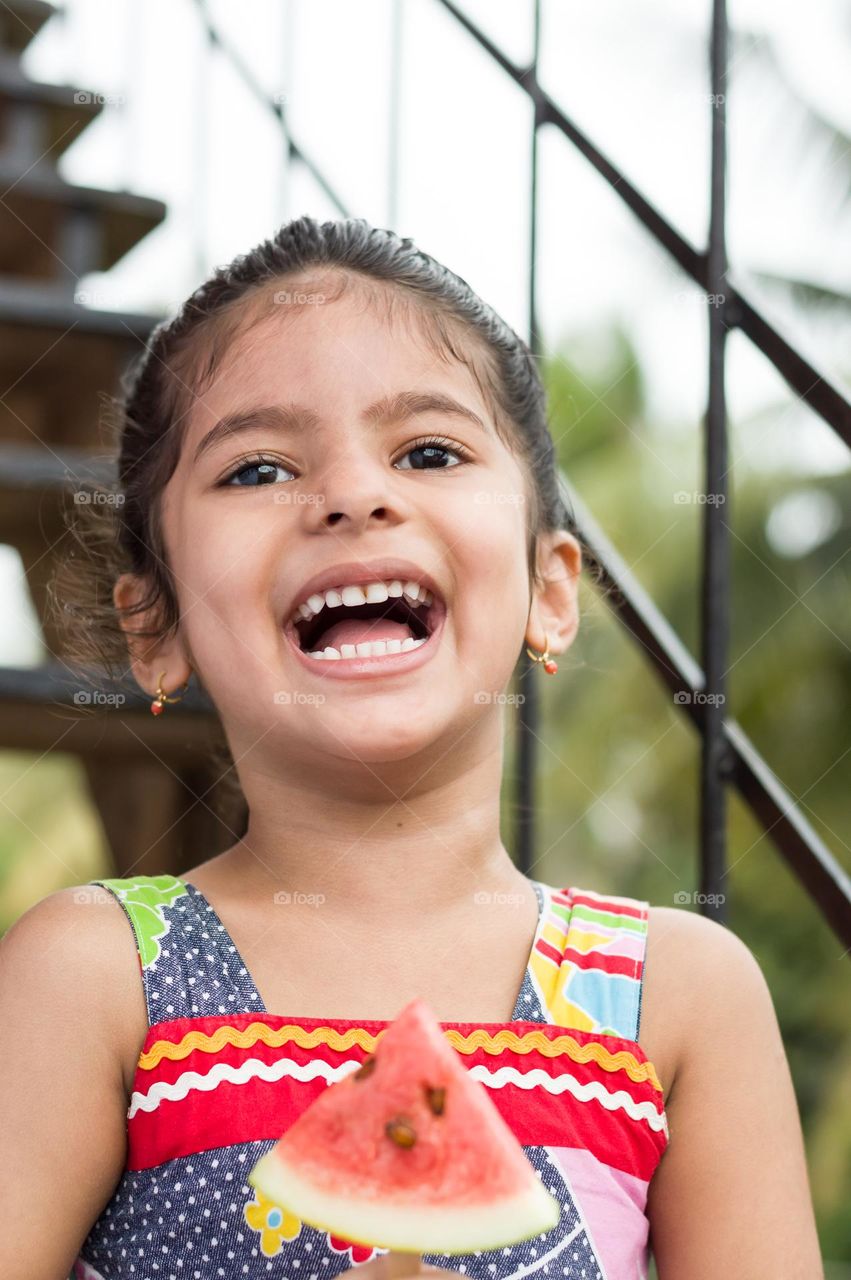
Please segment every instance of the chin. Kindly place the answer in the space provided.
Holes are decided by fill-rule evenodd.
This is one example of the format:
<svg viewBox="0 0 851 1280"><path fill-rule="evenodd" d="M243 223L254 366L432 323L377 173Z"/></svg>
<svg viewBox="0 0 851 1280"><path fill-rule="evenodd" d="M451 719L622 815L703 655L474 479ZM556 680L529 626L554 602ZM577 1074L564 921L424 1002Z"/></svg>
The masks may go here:
<svg viewBox="0 0 851 1280"><path fill-rule="evenodd" d="M324 723L324 734L330 754L339 758L360 761L365 765L390 765L419 756L440 744L442 752L447 750L442 740L447 728L445 724L437 723L432 715L417 717L416 711L412 706L410 715L405 711L401 711L397 703L395 713L389 706L385 715L372 706L360 714L351 710L338 716L326 716Z"/></svg>

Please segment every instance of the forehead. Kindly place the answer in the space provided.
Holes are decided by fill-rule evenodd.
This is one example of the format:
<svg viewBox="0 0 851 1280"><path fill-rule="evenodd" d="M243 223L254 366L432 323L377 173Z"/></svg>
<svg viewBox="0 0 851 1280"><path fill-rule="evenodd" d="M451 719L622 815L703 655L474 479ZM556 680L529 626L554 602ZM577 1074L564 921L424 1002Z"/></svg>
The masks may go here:
<svg viewBox="0 0 851 1280"><path fill-rule="evenodd" d="M320 417L351 413L383 395L426 387L450 391L485 417L491 412L476 367L474 344L464 342L462 359L447 351L419 306L390 297L391 291L349 288L340 296L324 293L315 281L307 285L290 284L264 292L262 297L247 305L229 341L220 349L213 373L194 403L189 422L189 441L196 440L215 419L249 403L281 404L295 401L313 406Z"/></svg>

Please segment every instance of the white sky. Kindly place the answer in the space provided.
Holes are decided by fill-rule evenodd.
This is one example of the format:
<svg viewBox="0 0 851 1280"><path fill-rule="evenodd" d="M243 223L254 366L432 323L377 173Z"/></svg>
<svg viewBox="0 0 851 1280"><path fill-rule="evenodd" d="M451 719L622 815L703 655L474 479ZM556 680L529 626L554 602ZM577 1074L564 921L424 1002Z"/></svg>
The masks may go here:
<svg viewBox="0 0 851 1280"><path fill-rule="evenodd" d="M392 207L388 190L390 54L393 4L401 15L402 60L397 229L462 276L526 337L530 105L435 0L211 0L207 10L271 93L285 93L292 130L355 214L388 226ZM65 0L66 14L52 20L24 55L24 68L33 78L68 83L115 99L59 163L66 180L157 196L169 205L169 218L108 273L80 281L92 306L172 311L213 267L250 248L293 215L337 216L301 166L286 170L276 121L247 91L219 52L206 56L193 0ZM733 54L727 101L729 131L729 256L746 290L847 394L851 386L851 320L802 315L757 290L747 271L768 270L851 290L849 156L837 163L801 128L793 103L766 70L768 50L796 91L851 134L851 12L844 0L809 0L805 22L794 0L730 0L730 23L750 36ZM595 0L592 5L543 0L542 81L547 92L696 247L705 241L708 213L709 130L707 28L710 0ZM578 340L593 372L593 332L619 318L630 331L646 375L651 429L697 435L706 400L706 320L699 296L587 163L551 128L540 135L539 312L546 346ZM782 380L740 334L730 339L727 388L733 427L771 405L778 410L767 451L764 424L737 443L738 466L778 465L802 476L848 468L848 452L814 414L797 405ZM512 58L521 63L531 55L531 0L460 0L464 9ZM0 651L4 662L38 661L30 629L23 615ZM2 590L18 572L12 556L0 555Z"/></svg>

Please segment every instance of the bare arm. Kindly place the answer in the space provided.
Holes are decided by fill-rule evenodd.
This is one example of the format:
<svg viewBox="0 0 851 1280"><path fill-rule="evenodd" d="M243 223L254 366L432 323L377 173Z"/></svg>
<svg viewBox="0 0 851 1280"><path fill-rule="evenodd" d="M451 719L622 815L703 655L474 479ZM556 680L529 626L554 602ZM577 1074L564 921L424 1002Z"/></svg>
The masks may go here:
<svg viewBox="0 0 851 1280"><path fill-rule="evenodd" d="M745 944L722 925L685 911L654 908L650 925L667 931L666 965L671 973L667 993L672 1024L679 1026L676 1073L667 1104L671 1142L650 1185L648 1201L652 1245L660 1280L716 1280L720 1276L752 1280L781 1275L785 1280L824 1280L796 1098L771 996L759 965Z"/></svg>
<svg viewBox="0 0 851 1280"><path fill-rule="evenodd" d="M4 1157L0 1165L0 1276L26 1276L27 1280L65 1280L90 1228L113 1193L124 1167L126 1143L126 1094L119 1046L127 1024L120 983L113 976L116 943L133 951L130 931L116 907L80 905L73 890L63 890L40 901L17 921L0 943L0 1120Z"/></svg>

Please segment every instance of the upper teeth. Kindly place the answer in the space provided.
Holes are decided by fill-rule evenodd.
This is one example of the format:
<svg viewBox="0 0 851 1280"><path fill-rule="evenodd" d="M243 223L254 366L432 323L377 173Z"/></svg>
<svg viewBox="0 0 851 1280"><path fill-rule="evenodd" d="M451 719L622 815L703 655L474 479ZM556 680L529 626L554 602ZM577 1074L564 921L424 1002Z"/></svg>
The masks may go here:
<svg viewBox="0 0 851 1280"><path fill-rule="evenodd" d="M433 602L433 592L413 581L394 580L386 583L378 581L373 583L361 585L349 585L312 594L295 609L293 617L298 620L309 620L317 615L324 607L353 606L369 603L386 601L389 597L400 597L404 594L415 608L422 605L430 606Z"/></svg>

